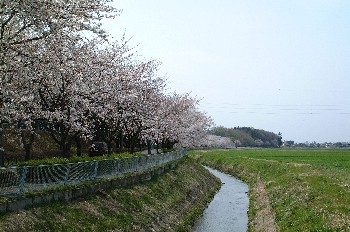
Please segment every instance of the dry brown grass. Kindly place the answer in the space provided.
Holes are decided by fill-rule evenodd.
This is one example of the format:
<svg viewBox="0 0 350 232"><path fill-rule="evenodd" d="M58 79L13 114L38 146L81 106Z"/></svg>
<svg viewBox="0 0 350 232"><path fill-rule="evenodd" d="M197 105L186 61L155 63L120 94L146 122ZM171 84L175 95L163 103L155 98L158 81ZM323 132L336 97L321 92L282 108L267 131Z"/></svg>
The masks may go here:
<svg viewBox="0 0 350 232"><path fill-rule="evenodd" d="M256 214L255 218L251 221L251 228L253 231L276 232L280 231L278 226L275 221L275 217L265 188L263 181L258 178L257 179L256 184L251 190L252 194L256 200L254 203L254 206L256 210Z"/></svg>
<svg viewBox="0 0 350 232"><path fill-rule="evenodd" d="M25 211L21 211L13 214L13 216L8 218L8 220L3 220L5 221L0 222L0 231L5 231L3 232L10 231L20 231L31 230L35 224L39 221L38 216L40 217L41 213L35 210L31 212Z"/></svg>

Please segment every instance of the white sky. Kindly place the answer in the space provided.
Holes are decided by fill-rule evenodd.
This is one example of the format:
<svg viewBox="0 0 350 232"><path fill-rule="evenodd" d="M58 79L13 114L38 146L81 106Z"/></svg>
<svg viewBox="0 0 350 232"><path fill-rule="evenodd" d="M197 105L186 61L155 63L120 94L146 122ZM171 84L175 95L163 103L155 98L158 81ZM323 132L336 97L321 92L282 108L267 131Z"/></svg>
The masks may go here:
<svg viewBox="0 0 350 232"><path fill-rule="evenodd" d="M201 99L200 110L205 112L214 119L216 125L228 127L247 126L283 134L283 140L326 142L350 141L350 1L344 0L215 0L115 0L114 6L124 11L112 22L105 23L105 28L118 40L125 31L127 37L132 37L130 44L137 47L138 53L148 59L153 58L162 62L160 74L167 76L169 88L180 93L188 93Z"/></svg>

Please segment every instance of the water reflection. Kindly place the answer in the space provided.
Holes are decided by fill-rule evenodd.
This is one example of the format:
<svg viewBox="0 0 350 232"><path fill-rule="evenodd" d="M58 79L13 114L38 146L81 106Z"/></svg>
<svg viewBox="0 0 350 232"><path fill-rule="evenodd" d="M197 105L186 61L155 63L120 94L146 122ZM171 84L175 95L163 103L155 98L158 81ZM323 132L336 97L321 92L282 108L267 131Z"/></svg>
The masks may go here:
<svg viewBox="0 0 350 232"><path fill-rule="evenodd" d="M247 193L249 189L247 184L229 175L225 174L213 169L206 167L211 173L220 178L223 184L221 188L207 208L204 212L203 217L199 219L196 223L194 227L194 232L211 232L216 231L220 232L233 231L238 232L243 231L247 231L248 226L248 217L247 213L249 204L249 201Z"/></svg>

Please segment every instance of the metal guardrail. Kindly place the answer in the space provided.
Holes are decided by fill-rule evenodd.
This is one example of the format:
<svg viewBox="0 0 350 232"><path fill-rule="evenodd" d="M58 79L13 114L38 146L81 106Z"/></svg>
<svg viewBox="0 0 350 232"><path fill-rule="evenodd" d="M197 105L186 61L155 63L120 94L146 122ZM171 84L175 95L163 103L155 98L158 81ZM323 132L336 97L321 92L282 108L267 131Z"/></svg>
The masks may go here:
<svg viewBox="0 0 350 232"><path fill-rule="evenodd" d="M116 159L110 159L89 161L73 163L32 166L14 167L0 167L0 196L16 196L25 193L39 191L43 189L79 183L86 181L91 181L103 178L112 178L124 176L128 174L141 172L155 168L172 161L182 158L186 154L186 150L179 150L179 151L142 157L135 157Z"/></svg>

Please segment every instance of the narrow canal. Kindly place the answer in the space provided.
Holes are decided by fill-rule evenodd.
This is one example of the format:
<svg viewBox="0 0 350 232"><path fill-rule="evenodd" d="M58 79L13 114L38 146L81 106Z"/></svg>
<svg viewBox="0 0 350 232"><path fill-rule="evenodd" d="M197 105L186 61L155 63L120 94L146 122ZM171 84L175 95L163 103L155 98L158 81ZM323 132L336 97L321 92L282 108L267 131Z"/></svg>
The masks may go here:
<svg viewBox="0 0 350 232"><path fill-rule="evenodd" d="M247 231L248 227L248 217L247 213L249 204L248 191L249 189L247 184L236 178L232 176L225 174L213 169L206 167L210 172L219 178L223 184L219 192L215 195L213 200L208 207L204 212L203 216L197 221L194 227L194 232L211 232L216 231L220 232L233 231L238 232L243 231Z"/></svg>

